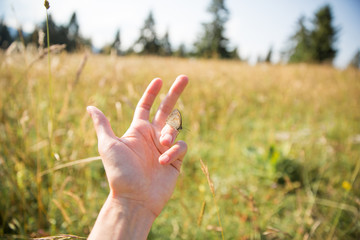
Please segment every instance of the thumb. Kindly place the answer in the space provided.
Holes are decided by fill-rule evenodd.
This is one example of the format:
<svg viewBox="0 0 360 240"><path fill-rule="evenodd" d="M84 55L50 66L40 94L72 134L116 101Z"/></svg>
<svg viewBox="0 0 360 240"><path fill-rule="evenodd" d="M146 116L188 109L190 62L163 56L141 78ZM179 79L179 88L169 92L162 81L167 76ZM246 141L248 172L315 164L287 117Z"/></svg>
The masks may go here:
<svg viewBox="0 0 360 240"><path fill-rule="evenodd" d="M107 118L105 116L99 109L93 106L87 106L87 111L90 115L93 121L93 122L97 136L99 142L105 143L107 139L112 139L116 137Z"/></svg>

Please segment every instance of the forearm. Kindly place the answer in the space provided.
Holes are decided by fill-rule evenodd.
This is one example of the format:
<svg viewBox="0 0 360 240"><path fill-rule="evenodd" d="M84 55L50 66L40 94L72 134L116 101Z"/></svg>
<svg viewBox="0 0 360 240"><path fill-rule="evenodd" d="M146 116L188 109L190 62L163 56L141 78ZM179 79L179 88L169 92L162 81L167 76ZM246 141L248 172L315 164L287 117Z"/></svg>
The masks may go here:
<svg viewBox="0 0 360 240"><path fill-rule="evenodd" d="M156 217L155 214L150 211L137 203L126 199L115 199L109 196L102 208L100 212L93 228L88 238L90 239L146 239L151 228L152 224Z"/></svg>

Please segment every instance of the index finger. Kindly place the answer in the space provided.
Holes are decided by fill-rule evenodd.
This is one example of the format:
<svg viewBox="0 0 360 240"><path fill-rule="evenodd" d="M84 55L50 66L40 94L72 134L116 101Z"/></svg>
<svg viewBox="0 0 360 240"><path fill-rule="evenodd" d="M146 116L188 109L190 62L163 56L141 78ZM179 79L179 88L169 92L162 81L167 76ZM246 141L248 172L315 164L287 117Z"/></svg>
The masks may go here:
<svg viewBox="0 0 360 240"><path fill-rule="evenodd" d="M178 99L188 83L188 77L184 75L179 75L176 79L165 98L160 105L155 116L153 120L153 124L157 125L162 126L164 125L168 115L170 114Z"/></svg>
<svg viewBox="0 0 360 240"><path fill-rule="evenodd" d="M136 107L134 115L134 119L150 120L149 119L150 110L155 99L161 88L162 84L162 80L159 78L155 78L149 85L145 91L143 95L139 101Z"/></svg>

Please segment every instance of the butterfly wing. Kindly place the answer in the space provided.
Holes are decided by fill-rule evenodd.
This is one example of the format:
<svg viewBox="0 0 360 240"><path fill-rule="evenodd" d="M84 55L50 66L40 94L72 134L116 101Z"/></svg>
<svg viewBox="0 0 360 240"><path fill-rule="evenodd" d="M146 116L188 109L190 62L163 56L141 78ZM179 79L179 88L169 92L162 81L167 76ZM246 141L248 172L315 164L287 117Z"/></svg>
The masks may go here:
<svg viewBox="0 0 360 240"><path fill-rule="evenodd" d="M166 123L178 131L182 129L182 117L180 111L176 109L174 109L168 117L166 121Z"/></svg>

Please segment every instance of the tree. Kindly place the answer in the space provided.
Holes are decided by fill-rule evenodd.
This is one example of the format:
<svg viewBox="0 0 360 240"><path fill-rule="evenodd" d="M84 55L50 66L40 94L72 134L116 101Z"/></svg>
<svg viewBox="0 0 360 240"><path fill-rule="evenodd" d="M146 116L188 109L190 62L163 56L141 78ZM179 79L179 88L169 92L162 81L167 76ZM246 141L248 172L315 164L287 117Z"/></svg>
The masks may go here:
<svg viewBox="0 0 360 240"><path fill-rule="evenodd" d="M300 17L297 23L297 29L296 33L292 36L291 36L290 40L292 44L291 48L289 51L289 56L290 54L289 61L290 63L307 62L311 61L312 59L312 49L310 37L310 31L306 28L305 23L305 17L303 16L301 17Z"/></svg>
<svg viewBox="0 0 360 240"><path fill-rule="evenodd" d="M225 0L212 0L212 1L207 11L214 17L210 23L204 23L203 26L204 27L203 34L195 44L195 49L196 55L200 57L211 58L231 58L235 54L233 54L227 50L229 41L224 35L225 29L224 25L228 20L229 16L229 12L225 5Z"/></svg>
<svg viewBox="0 0 360 240"><path fill-rule="evenodd" d="M288 61L292 63L301 62L314 62L319 63L328 62L332 62L335 56L337 51L334 46L337 37L336 35L338 31L333 25L333 17L331 9L329 5L325 5L315 13L315 17L312 21L312 29L309 31L305 25L305 17L300 18L297 23L297 30L295 34L291 36L290 40L292 44L288 52L289 57Z"/></svg>
<svg viewBox="0 0 360 240"><path fill-rule="evenodd" d="M265 62L267 63L271 63L272 53L273 51L271 46L265 58Z"/></svg>
<svg viewBox="0 0 360 240"><path fill-rule="evenodd" d="M152 12L150 11L149 15L145 21L144 25L141 29L140 32L140 36L133 46L133 50L138 53L141 54L159 54L160 46L159 40L158 40L155 28L155 23Z"/></svg>
<svg viewBox="0 0 360 240"><path fill-rule="evenodd" d="M32 43L39 47L43 48L45 44L45 40L46 41L44 32L38 27L40 26L35 26L35 28L32 33L28 36L27 36L25 40L26 44ZM40 38L39 34L40 30L43 34L43 39L40 40L39 38Z"/></svg>
<svg viewBox="0 0 360 240"><path fill-rule="evenodd" d="M2 19L0 22L0 48L5 49L7 49L13 41L13 40L12 36L11 36L7 26L6 25L3 21Z"/></svg>
<svg viewBox="0 0 360 240"><path fill-rule="evenodd" d="M80 33L80 26L78 22L76 12L74 12L71 17L69 22L67 26L62 26L62 27L67 34L67 38L65 43L67 51L75 51L80 49L84 47L91 47L92 45L91 40L89 39L84 38Z"/></svg>
<svg viewBox="0 0 360 240"><path fill-rule="evenodd" d="M67 49L68 51L72 51L76 50L81 43L80 42L79 29L79 25L77 19L76 13L74 12L71 17L69 22L66 28L67 34Z"/></svg>
<svg viewBox="0 0 360 240"><path fill-rule="evenodd" d="M348 67L350 67L360 69L360 49L359 49L354 56L350 62Z"/></svg>
<svg viewBox="0 0 360 240"><path fill-rule="evenodd" d="M331 9L329 5L325 5L325 6L318 10L318 11L315 15L315 19L313 20L314 28L311 34L311 40L313 45L312 48L313 60L320 63L323 62L332 62L336 55L337 50L335 49L334 44L337 38L337 34L338 30L333 26L333 15Z"/></svg>
<svg viewBox="0 0 360 240"><path fill-rule="evenodd" d="M261 56L263 55L258 55L257 58L257 62L258 64L263 63L271 63L272 53L273 52L272 47L270 47L265 57Z"/></svg>
<svg viewBox="0 0 360 240"><path fill-rule="evenodd" d="M171 56L172 54L172 50L171 45L169 39L169 35L168 31L167 31L164 36L160 41L161 48L160 50L160 54L166 56Z"/></svg>
<svg viewBox="0 0 360 240"><path fill-rule="evenodd" d="M229 53L230 55L228 56L232 59L236 59L242 61L244 60L241 58L239 53L238 52L238 48L236 47L231 51Z"/></svg>
<svg viewBox="0 0 360 240"><path fill-rule="evenodd" d="M50 40L50 45L59 44L66 44L66 50L70 52L78 50L84 47L90 47L91 49L92 44L90 39L83 38L80 34L80 28L77 19L75 11L71 17L69 23L66 25L57 25L50 14L48 17L48 21ZM33 32L26 39L26 43L33 43L39 46L39 31L45 33L45 46L47 46L47 25L45 19L40 26L36 26Z"/></svg>
<svg viewBox="0 0 360 240"><path fill-rule="evenodd" d="M111 43L111 48L115 50L117 55L120 55L121 53L120 47L121 45L120 34L120 30L118 29L115 35L115 38L112 44Z"/></svg>
<svg viewBox="0 0 360 240"><path fill-rule="evenodd" d="M76 12L74 12L71 17L69 23L67 27L68 31L68 38L71 39L77 39L75 38L79 37L79 24L78 24Z"/></svg>
<svg viewBox="0 0 360 240"><path fill-rule="evenodd" d="M183 43L179 45L178 49L174 52L174 56L178 57L183 58L187 56L187 53L185 45Z"/></svg>
<svg viewBox="0 0 360 240"><path fill-rule="evenodd" d="M69 46L68 45L68 32L66 27L62 26L58 26L53 19L51 15L49 15L48 17L48 21L50 40L50 45L57 44L65 44L67 45L66 50L69 51L73 49ZM48 37L47 34L47 27L46 22L45 20L42 24L42 30L45 34L45 42L46 42Z"/></svg>
<svg viewBox="0 0 360 240"><path fill-rule="evenodd" d="M118 29L115 35L113 42L109 44L106 44L100 51L100 53L107 54L114 54L119 55L121 54L121 50L120 48L121 44L120 35L120 30Z"/></svg>

